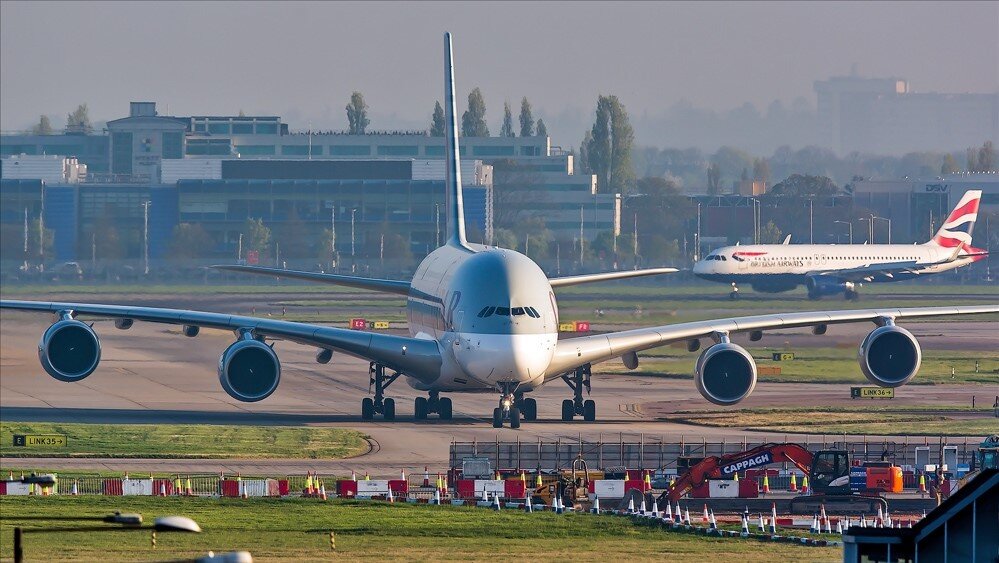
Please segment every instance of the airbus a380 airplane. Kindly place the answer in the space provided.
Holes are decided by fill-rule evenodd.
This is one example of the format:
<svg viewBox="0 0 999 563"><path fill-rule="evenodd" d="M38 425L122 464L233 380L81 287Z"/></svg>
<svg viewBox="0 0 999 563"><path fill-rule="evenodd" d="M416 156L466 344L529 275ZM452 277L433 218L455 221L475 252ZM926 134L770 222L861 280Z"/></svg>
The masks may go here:
<svg viewBox="0 0 999 563"><path fill-rule="evenodd" d="M971 190L966 192L944 223L931 240L921 245L890 244L886 245L813 245L789 244L790 236L782 245L757 245L724 247L712 252L694 265L693 274L707 280L732 284L732 298L737 297L739 283L748 283L757 291L771 293L789 291L805 284L810 299L841 293L848 299L857 299L857 285L866 282L889 282L906 280L951 270L973 263L987 257L988 252L971 246L973 229L981 200L981 190Z"/></svg>
<svg viewBox="0 0 999 563"><path fill-rule="evenodd" d="M395 417L395 401L384 396L385 389L401 376L413 387L429 394L416 399L415 412L417 420L436 412L443 420L452 417L451 401L440 393L469 392L500 394L499 406L493 410L493 426L519 427L521 419L534 420L537 414L536 401L523 395L559 378L573 390L573 398L562 402L562 420L595 419L595 401L583 399L583 390L590 391L591 365L620 356L630 369L638 367L637 353L676 341L687 341L689 351L697 351L703 338L715 342L700 355L696 365L696 387L707 400L724 406L737 403L753 391L758 373L750 353L729 340L732 333L749 332L751 340L759 340L764 330L811 326L816 334L823 334L829 324L865 321L877 325L860 346L860 366L869 379L878 385L895 387L908 382L919 369L922 354L914 336L894 323L901 318L999 312L999 305L815 312L763 315L677 324L559 340L558 311L554 290L568 285L676 271L672 269L619 272L549 279L529 257L510 250L471 244L465 240L450 34L445 34L445 69L448 241L422 261L411 283L233 265L225 269L344 285L406 296L410 337L371 333L304 323L185 310L92 304L0 300L0 308L54 313L55 322L44 332L39 343L39 357L44 370L59 381L76 382L92 374L99 364L102 349L96 332L79 318L113 318L118 329L128 329L137 321L182 325L185 336L195 337L202 326L232 330L236 339L221 355L218 365L219 382L229 395L243 402L261 401L273 393L280 382L280 361L267 340L286 340L318 348L317 362L329 363L334 350L369 360L374 397L362 401L363 419L379 413L389 420Z"/></svg>

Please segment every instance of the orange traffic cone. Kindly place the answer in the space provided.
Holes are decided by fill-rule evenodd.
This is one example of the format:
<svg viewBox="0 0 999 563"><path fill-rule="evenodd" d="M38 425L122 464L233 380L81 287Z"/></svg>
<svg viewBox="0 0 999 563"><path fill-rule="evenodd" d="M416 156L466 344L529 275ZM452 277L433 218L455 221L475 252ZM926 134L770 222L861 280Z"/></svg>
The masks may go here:
<svg viewBox="0 0 999 563"><path fill-rule="evenodd" d="M808 477L806 474L804 477L803 475L801 490L802 494L808 494L809 486L808 481Z"/></svg>
<svg viewBox="0 0 999 563"><path fill-rule="evenodd" d="M796 475L792 472L790 479L790 489L789 487L790 492L798 492L798 488L797 484Z"/></svg>
<svg viewBox="0 0 999 563"><path fill-rule="evenodd" d="M370 481L370 476L368 472L366 470L364 480L366 481Z"/></svg>
<svg viewBox="0 0 999 563"><path fill-rule="evenodd" d="M327 499L327 495L324 484L320 484L319 492L320 491L319 495L321 499L321 500L326 501Z"/></svg>
<svg viewBox="0 0 999 563"><path fill-rule="evenodd" d="M924 474L921 474L919 480L919 490L920 494L924 494L924 496L927 492L925 476Z"/></svg>
<svg viewBox="0 0 999 563"><path fill-rule="evenodd" d="M770 492L770 488L768 476L766 473L763 477L762 494L767 494Z"/></svg>
<svg viewBox="0 0 999 563"><path fill-rule="evenodd" d="M185 492L186 496L193 496L193 492L191 480L189 477L186 480L186 488Z"/></svg>
<svg viewBox="0 0 999 563"><path fill-rule="evenodd" d="M644 490L648 491L652 489L651 482L651 478L650 473L646 470L644 477Z"/></svg>
<svg viewBox="0 0 999 563"><path fill-rule="evenodd" d="M406 481L407 478L406 477L405 470L402 470L401 473L400 480L402 481Z"/></svg>
<svg viewBox="0 0 999 563"><path fill-rule="evenodd" d="M709 520L709 512L708 508L706 504L704 504L703 514L702 519L702 523L707 524L708 524Z"/></svg>

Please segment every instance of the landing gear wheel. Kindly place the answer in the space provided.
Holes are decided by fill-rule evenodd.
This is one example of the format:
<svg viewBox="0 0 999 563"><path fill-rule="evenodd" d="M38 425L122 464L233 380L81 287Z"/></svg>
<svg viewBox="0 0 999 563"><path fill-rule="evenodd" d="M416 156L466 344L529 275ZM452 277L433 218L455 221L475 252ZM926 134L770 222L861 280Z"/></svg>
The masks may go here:
<svg viewBox="0 0 999 563"><path fill-rule="evenodd" d="M395 406L394 399L390 398L385 398L383 405L383 416L384 420L395 420Z"/></svg>
<svg viewBox="0 0 999 563"><path fill-rule="evenodd" d="M416 397L414 404L414 415L415 419L420 420L425 420L427 417L428 406L428 402L426 398L422 397Z"/></svg>
<svg viewBox="0 0 999 563"><path fill-rule="evenodd" d="M859 299L859 294L858 292L853 290L849 290L844 293L845 299L849 301L858 301Z"/></svg>
<svg viewBox="0 0 999 563"><path fill-rule="evenodd" d="M584 403L584 409L583 417L585 421L591 422L595 421L595 401L591 400L586 400Z"/></svg>
<svg viewBox="0 0 999 563"><path fill-rule="evenodd" d="M493 428L503 428L503 412L501 408L498 407L493 410Z"/></svg>
<svg viewBox="0 0 999 563"><path fill-rule="evenodd" d="M523 413L524 420L531 421L537 420L537 401L532 398L526 398L523 402L522 415Z"/></svg>
<svg viewBox="0 0 999 563"><path fill-rule="evenodd" d="M575 410L573 401L569 399L565 399L562 403L562 421L572 421L575 414Z"/></svg>
<svg viewBox="0 0 999 563"><path fill-rule="evenodd" d="M514 407L509 410L510 426L513 429L517 429L520 427L521 419L521 413L519 409Z"/></svg>
<svg viewBox="0 0 999 563"><path fill-rule="evenodd" d="M439 418L442 420L452 420L452 403L451 399L447 397L442 397L444 398L439 399L439 407L438 405Z"/></svg>
<svg viewBox="0 0 999 563"><path fill-rule="evenodd" d="M367 397L362 400L361 411L361 416L363 420L369 420L373 419L374 411L374 401L370 398Z"/></svg>

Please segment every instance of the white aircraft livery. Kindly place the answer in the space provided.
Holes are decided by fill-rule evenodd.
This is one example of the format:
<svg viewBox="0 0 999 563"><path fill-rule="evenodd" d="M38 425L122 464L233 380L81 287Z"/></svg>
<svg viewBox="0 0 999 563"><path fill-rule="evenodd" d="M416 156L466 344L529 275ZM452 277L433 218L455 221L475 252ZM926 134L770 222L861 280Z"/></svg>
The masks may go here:
<svg viewBox="0 0 999 563"><path fill-rule="evenodd" d="M846 299L857 299L857 285L866 282L887 282L907 280L955 269L983 259L989 255L987 251L971 246L973 228L977 217L982 191L968 190L932 239L921 245L886 244L838 245L789 244L790 237L781 245L756 245L723 247L712 252L694 265L693 274L707 280L732 284L732 298L738 296L738 283L750 284L756 291L771 293L790 291L801 285L806 286L810 299L818 299L826 295L843 294Z"/></svg>
<svg viewBox="0 0 999 563"><path fill-rule="evenodd" d="M670 268L550 278L530 258L515 251L469 243L465 238L450 34L445 34L447 242L424 258L410 282L236 265L219 267L249 273L310 280L402 295L407 298L409 337L263 318L176 309L94 304L1 300L0 308L52 313L55 321L41 336L38 351L43 370L58 380L76 383L96 371L101 357L100 338L84 318L111 318L118 329L128 329L137 321L182 325L185 337L196 337L201 327L232 330L236 340L220 354L217 371L221 387L237 401L258 402L274 393L280 382L281 364L269 341L283 340L317 348L316 362L327 365L337 352L368 360L373 396L362 400L362 418L396 418L395 400L384 395L389 386L401 377L411 386L428 394L414 400L415 419L423 419L432 413L445 420L452 418L452 401L441 393L498 393L499 403L492 413L493 426L520 427L521 421L537 419L537 400L524 395L556 379L567 383L573 395L562 403L562 420L596 420L595 402L583 396L591 387L591 365L619 357L629 369L637 369L639 352L681 340L691 352L698 350L703 339L712 341L696 362L695 386L707 400L724 406L737 403L753 392L757 377L756 363L747 351L730 341L730 334L748 332L757 341L765 330L810 327L820 335L833 323L869 322L877 325L860 346L860 369L877 385L893 387L907 383L917 373L922 357L916 338L895 323L904 318L999 312L999 305L807 312L762 315L684 323L563 339L558 336L559 312L554 291L575 284L675 272Z"/></svg>

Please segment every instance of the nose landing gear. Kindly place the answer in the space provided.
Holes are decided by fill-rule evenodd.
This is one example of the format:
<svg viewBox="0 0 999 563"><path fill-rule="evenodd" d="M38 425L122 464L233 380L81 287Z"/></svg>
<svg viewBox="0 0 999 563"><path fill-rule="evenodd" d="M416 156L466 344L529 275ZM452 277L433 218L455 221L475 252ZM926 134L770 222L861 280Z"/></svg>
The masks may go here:
<svg viewBox="0 0 999 563"><path fill-rule="evenodd" d="M564 400L562 404L562 421L572 421L576 415L582 415L584 420L588 422L595 421L595 401L588 399L584 401L583 396L583 388L589 395L591 388L590 382L591 376L591 364L586 364L575 369L572 374L563 375L562 378L574 393L574 398Z"/></svg>
<svg viewBox="0 0 999 563"><path fill-rule="evenodd" d="M375 414L382 414L384 420L395 420L395 408L394 399L384 397L384 392L402 373L396 372L389 376L385 375L385 367L372 361L369 366L369 387L374 386L374 398L367 397L362 400L361 416L363 420L372 420Z"/></svg>
<svg viewBox="0 0 999 563"><path fill-rule="evenodd" d="M739 298L739 289L736 283L732 282L731 286L732 288L729 297L731 300L735 300Z"/></svg>
<svg viewBox="0 0 999 563"><path fill-rule="evenodd" d="M513 390L516 384L503 383L499 406L493 410L493 428L502 428L505 420L509 420L511 429L516 429L520 427L521 419L521 411L518 407L518 400L516 395Z"/></svg>

